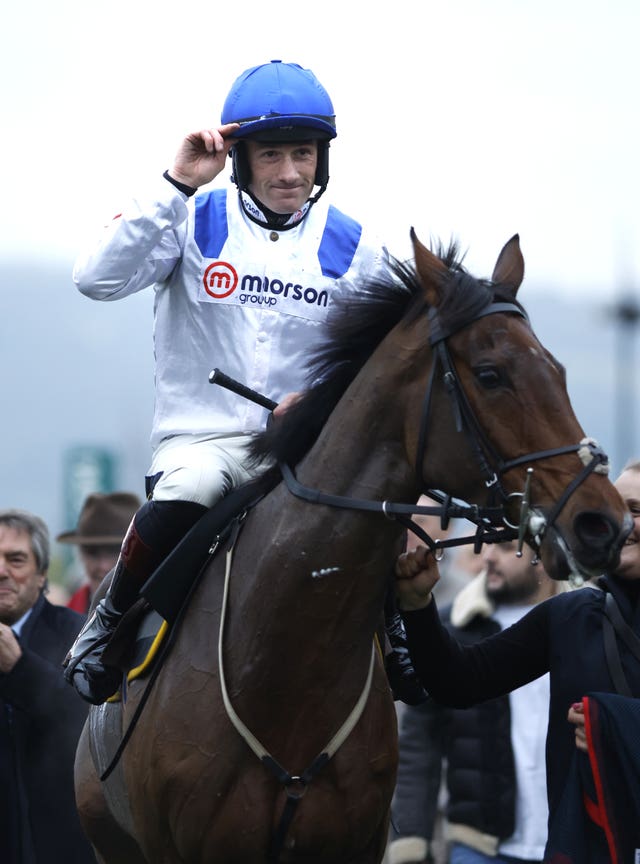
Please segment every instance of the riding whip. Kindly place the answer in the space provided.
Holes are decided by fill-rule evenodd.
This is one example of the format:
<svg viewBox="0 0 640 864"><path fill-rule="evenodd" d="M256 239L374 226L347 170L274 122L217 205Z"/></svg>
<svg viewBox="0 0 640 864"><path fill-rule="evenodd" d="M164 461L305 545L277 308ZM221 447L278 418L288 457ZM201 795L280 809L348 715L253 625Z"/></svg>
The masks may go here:
<svg viewBox="0 0 640 864"><path fill-rule="evenodd" d="M209 375L209 382L213 384L217 384L271 411L275 409L278 403L255 390L230 377L216 367Z"/></svg>

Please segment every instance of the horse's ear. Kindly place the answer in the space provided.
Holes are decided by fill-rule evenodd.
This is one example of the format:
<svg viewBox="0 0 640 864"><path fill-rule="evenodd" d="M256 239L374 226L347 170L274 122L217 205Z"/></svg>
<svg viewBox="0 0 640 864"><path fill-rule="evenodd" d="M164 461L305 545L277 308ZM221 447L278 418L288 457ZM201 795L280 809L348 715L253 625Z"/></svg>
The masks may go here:
<svg viewBox="0 0 640 864"><path fill-rule="evenodd" d="M524 259L520 248L519 239L519 235L515 234L503 247L498 257L492 276L492 281L503 286L513 292L514 298L524 278Z"/></svg>
<svg viewBox="0 0 640 864"><path fill-rule="evenodd" d="M431 306L437 306L441 300L440 293L442 281L440 277L442 273L446 273L447 269L443 262L425 246L420 242L412 226L410 233L414 254L416 269L425 292L427 303Z"/></svg>

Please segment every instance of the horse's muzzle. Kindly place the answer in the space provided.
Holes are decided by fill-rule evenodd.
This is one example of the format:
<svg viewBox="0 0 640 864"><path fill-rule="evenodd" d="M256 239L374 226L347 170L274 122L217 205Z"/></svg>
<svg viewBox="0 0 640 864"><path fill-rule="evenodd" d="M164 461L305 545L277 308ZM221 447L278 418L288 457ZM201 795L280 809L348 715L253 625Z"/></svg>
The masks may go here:
<svg viewBox="0 0 640 864"><path fill-rule="evenodd" d="M630 513L625 514L621 524L606 514L596 510L586 510L578 513L573 520L572 527L573 538L569 538L554 525L547 533L543 543L542 556L547 572L557 579L567 579L577 572L585 579L590 579L602 574L613 572L618 565L621 549L633 526L633 520ZM544 548L547 544L546 556Z"/></svg>
<svg viewBox="0 0 640 864"><path fill-rule="evenodd" d="M587 563L590 569L596 569L604 571L611 571L617 566L621 549L633 526L633 521L630 514L626 514L621 525L607 515L597 511L582 511L576 515L573 526L577 544L575 554L578 561Z"/></svg>

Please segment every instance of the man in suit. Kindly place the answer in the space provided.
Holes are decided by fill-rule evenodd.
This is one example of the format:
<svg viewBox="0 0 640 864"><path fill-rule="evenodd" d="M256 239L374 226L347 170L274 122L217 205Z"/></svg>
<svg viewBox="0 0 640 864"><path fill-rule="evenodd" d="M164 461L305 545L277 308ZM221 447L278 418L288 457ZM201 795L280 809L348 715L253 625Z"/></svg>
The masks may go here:
<svg viewBox="0 0 640 864"><path fill-rule="evenodd" d="M15 864L95 864L95 857L82 831L75 806L73 769L76 745L87 715L87 704L65 683L61 663L85 619L69 608L50 604L45 597L49 562L49 535L47 527L40 518L25 510L0 510L0 861Z"/></svg>

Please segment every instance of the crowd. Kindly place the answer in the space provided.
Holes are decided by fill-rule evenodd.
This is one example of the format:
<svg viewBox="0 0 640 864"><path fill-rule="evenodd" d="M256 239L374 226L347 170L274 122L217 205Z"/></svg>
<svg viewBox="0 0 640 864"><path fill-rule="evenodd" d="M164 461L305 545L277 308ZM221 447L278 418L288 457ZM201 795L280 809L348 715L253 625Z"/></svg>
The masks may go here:
<svg viewBox="0 0 640 864"><path fill-rule="evenodd" d="M431 593L439 578L437 562L423 545L402 555L397 562L397 588L412 659L425 689L439 705L464 710L511 693L548 674L550 690L545 752L546 787L549 812L543 857L514 857L518 860L544 861L553 864L600 864L612 861L632 861L640 848L640 827L637 788L640 770L636 756L637 698L640 693L640 650L637 644L640 619L640 460L631 460L614 483L633 516L633 528L624 545L616 572L601 575L596 582L538 603L511 626L471 644L453 635L443 622ZM615 773L606 789L600 781L615 756L626 770ZM488 850L473 849L455 861L480 862L486 860ZM499 848L488 858L513 862L513 854L502 855ZM610 727L603 720L613 714Z"/></svg>
<svg viewBox="0 0 640 864"><path fill-rule="evenodd" d="M268 422L266 410L208 384L208 372L217 365L278 403L275 414L286 411L304 385L304 359L335 297L377 273L387 260L386 248L359 223L323 198L329 182L329 147L337 133L331 98L312 72L295 64L274 61L245 70L233 83L217 125L185 136L170 167L122 209L93 247L79 255L72 277L81 293L110 302L152 287L155 293L156 404L144 503L134 493L94 491L84 502L75 527L56 536L59 543L77 546L84 579L66 605L48 600L49 531L38 515L15 509L0 510L0 836L0 861L15 864L79 864L96 860L75 812L73 755L90 703L101 704L119 688L120 672L103 659L103 648L147 579L200 517L230 490L266 470L249 456L250 438ZM640 628L640 462L630 462L615 483L634 516L634 528L616 571L583 588L569 592L507 544L484 548L480 573L439 575L437 562L424 546L410 546L397 563L397 580L387 599L387 671L400 718L400 761L388 855L391 863L512 864L602 864L640 854L637 809L620 830L593 780L602 753L632 745L633 724L622 724L640 692L640 654L633 641ZM201 190L223 170L230 157L233 174L229 189ZM617 722L614 742L599 718ZM265 286L260 305L252 292L255 284ZM611 797L622 796L613 777Z"/></svg>

